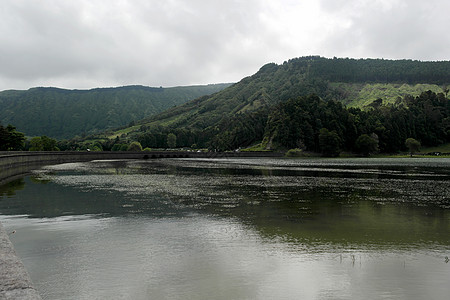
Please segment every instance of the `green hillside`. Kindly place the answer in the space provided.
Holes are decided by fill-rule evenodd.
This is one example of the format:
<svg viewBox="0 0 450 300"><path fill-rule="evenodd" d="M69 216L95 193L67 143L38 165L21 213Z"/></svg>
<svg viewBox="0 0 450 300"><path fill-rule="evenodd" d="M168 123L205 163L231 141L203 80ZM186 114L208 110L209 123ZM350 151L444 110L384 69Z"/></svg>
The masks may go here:
<svg viewBox="0 0 450 300"><path fill-rule="evenodd" d="M429 84L420 83L422 84L393 83L330 83L330 88L338 91L343 97L334 100L339 100L348 107L355 107L362 108L367 106L377 99L382 99L384 104L392 104L396 102L398 98L404 98L406 95L419 96L422 92L430 90L436 93L444 93L444 87L436 84Z"/></svg>
<svg viewBox="0 0 450 300"><path fill-rule="evenodd" d="M29 136L39 136L44 135L58 139L102 132L108 129L116 128L130 124L130 123L161 112L169 108L186 102L204 95L210 95L227 87L231 84L215 84L211 85L178 87L168 88L156 88L141 86L129 86L114 88L100 88L88 90L69 90L54 88L34 88L24 91L11 90L0 92L0 123L5 125L12 124L20 131L24 132Z"/></svg>
<svg viewBox="0 0 450 300"><path fill-rule="evenodd" d="M403 60L397 61L370 59L365 60L343 59L328 59L320 57L302 57L291 60L280 65L272 63L265 65L255 74L250 76L214 95L201 97L180 106L175 107L153 117L144 119L140 124L201 129L214 125L224 118L265 108L292 98L315 94L326 100L336 100L353 107L363 107L380 98L386 103L394 103L398 98L407 95L417 96L424 91L430 90L441 93L446 86L444 82L450 82L450 62L423 62ZM386 72L393 72L389 76Z"/></svg>
<svg viewBox="0 0 450 300"><path fill-rule="evenodd" d="M405 149L403 138L407 136L423 138L425 144L439 144L447 141L448 105L446 101L450 79L450 62L423 62L408 60L357 59L328 59L320 57L303 57L290 60L280 65L272 63L265 65L256 73L211 96L203 96L140 121L136 125L109 136L118 139L117 143L126 143L130 141L139 141L143 147L167 147L167 134L172 133L177 135L177 147L195 146L221 150L230 150L263 142L264 149L272 148L272 142L281 147L293 147L297 144L310 151L320 151L319 132L323 127L330 132L341 126L338 136L330 135L340 141L342 147L350 151L355 150L355 141L359 134L380 134L380 150L394 152ZM314 101L314 106L306 105L304 101ZM292 110L305 116L291 115ZM430 104L426 107L421 106L420 101ZM281 105L288 102L294 105L285 107ZM414 113L408 110L409 106L414 107ZM389 128L384 126L383 122L389 122ZM290 101L302 98L300 102ZM339 115L341 119L333 120ZM398 138L392 141L391 136ZM317 110L316 114L309 110ZM284 138L284 134L291 135Z"/></svg>
<svg viewBox="0 0 450 300"><path fill-rule="evenodd" d="M218 122L225 116L231 116L241 113L249 112L300 96L315 94L326 100L336 100L353 107L363 107L380 98L387 103L394 103L398 97L409 95L419 96L421 92L429 90L441 93L446 86L445 82L450 83L450 62L423 62L403 60L399 61L380 60L328 59L320 57L303 57L288 61L281 65L271 63L264 66L255 74L210 97L202 97L178 107L170 109L154 117L145 119L140 123L156 124L164 126L186 126L190 128L205 128Z"/></svg>

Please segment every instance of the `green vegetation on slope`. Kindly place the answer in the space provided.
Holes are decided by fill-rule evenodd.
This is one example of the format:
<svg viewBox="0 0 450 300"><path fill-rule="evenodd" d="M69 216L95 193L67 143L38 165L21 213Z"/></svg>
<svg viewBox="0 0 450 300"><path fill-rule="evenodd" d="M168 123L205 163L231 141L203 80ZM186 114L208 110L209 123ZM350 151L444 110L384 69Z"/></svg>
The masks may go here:
<svg viewBox="0 0 450 300"><path fill-rule="evenodd" d="M325 96L328 89L328 83L318 78L310 78L306 75L307 65L298 66L291 64L287 64L279 66L275 64L267 64L260 69L255 75L248 77L216 94L209 97L205 96L189 102L178 107L172 108L154 117L143 120L140 124L155 124L163 126L178 127L184 127L192 129L203 129L218 123L223 117L232 117L233 115L255 111L269 107L281 101L285 101L291 98L304 95L314 94Z"/></svg>
<svg viewBox="0 0 450 300"><path fill-rule="evenodd" d="M70 138L75 136L96 133L126 125L130 123L161 112L167 109L204 95L209 95L221 90L230 84L216 84L214 85L178 87L170 88L155 88L140 86L128 86L116 88L100 88L89 90L69 90L54 88L33 88L26 91L19 91L11 90L0 92L0 122L4 124L12 124L29 136L39 136L44 135L56 138Z"/></svg>
<svg viewBox="0 0 450 300"><path fill-rule="evenodd" d="M170 108L162 113L138 122L139 127L134 127L113 136L121 136L126 132L126 138L140 140L144 147L164 147L164 136L171 132L187 137L178 140L178 146L190 146L190 143L203 147L213 147L219 149L232 149L249 146L262 140L270 113L278 104L293 99L314 94L327 102L336 101L350 107L369 107L389 104L396 105L407 102L402 100L409 95L415 97L428 90L437 93L448 93L446 82L450 84L450 62L423 62L407 60L396 61L375 59L328 59L320 57L302 57L290 60L280 65L272 63L265 65L255 74L211 96L204 96L179 106Z"/></svg>
<svg viewBox="0 0 450 300"><path fill-rule="evenodd" d="M442 153L450 153L450 143L446 143L448 144L444 144L434 147L421 147L420 152L423 153L431 153L435 152Z"/></svg>
<svg viewBox="0 0 450 300"><path fill-rule="evenodd" d="M425 83L429 83L443 85L450 83L450 61L427 61L407 60L363 59L336 58L330 59L319 57L308 57L304 58L297 58L290 61L299 62L309 59L311 60L309 72L310 76L318 77L331 82L336 82L359 83L363 82L370 83L406 83L410 84Z"/></svg>
<svg viewBox="0 0 450 300"><path fill-rule="evenodd" d="M220 150L232 150L262 143L261 149L284 149L297 148L307 151L321 152L325 155L337 155L341 150L358 152L365 155L378 151L391 153L405 150L405 138L416 138L426 147L449 142L450 124L447 94L450 81L450 62L423 62L407 60L395 61L371 59L329 59L318 57L303 57L290 60L280 65L271 63L264 66L255 74L244 79L213 95L200 97L181 105L174 106L161 113L144 119L118 131L105 133L96 139L90 138L90 147L105 150L124 149L133 141L139 142L143 148L168 148L168 135L176 135L176 147L206 148ZM79 141L73 140L59 146L60 150L80 148Z"/></svg>
<svg viewBox="0 0 450 300"><path fill-rule="evenodd" d="M442 94L438 94L428 91L417 97L407 96L394 105L386 106L376 106L367 111L353 108L344 108L341 103L334 101L325 101L316 96L300 97L280 104L273 108L269 116L264 136L264 140L268 147L297 148L308 151L321 152L327 156L333 156L339 154L342 150L361 153L366 155L379 151L386 153L395 153L406 150L407 146L404 141L412 137L427 146L438 145L450 142L450 100Z"/></svg>
<svg viewBox="0 0 450 300"><path fill-rule="evenodd" d="M266 108L289 99L314 94L325 100L337 100L354 107L361 107L369 104L379 98L389 103L395 102L397 98L407 95L419 96L423 91L444 92L447 88L446 83L450 83L450 62L424 62L405 60L397 61L373 59L329 59L313 56L293 59L281 65L271 63L264 66L255 74L246 78L222 91L210 97L202 97L178 107L172 108L154 117L143 120L140 124L190 128L195 129L203 129L218 123L222 118Z"/></svg>
<svg viewBox="0 0 450 300"><path fill-rule="evenodd" d="M423 92L429 90L436 93L444 93L444 87L434 84L409 84L405 83L401 84L391 83L341 83L330 83L330 88L339 91L343 98L335 100L341 100L342 103L348 107L355 107L362 108L369 105L378 99L382 99L384 104L394 104L399 98L401 99L407 95L418 96Z"/></svg>

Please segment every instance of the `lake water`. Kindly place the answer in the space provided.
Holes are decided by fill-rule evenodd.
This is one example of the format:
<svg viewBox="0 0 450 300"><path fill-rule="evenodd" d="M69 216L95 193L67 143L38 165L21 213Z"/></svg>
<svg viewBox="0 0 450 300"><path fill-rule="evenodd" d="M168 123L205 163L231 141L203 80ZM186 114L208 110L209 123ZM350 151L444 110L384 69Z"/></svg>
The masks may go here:
<svg viewBox="0 0 450 300"><path fill-rule="evenodd" d="M450 264L446 258L450 256L450 159L282 159L220 159L163 159L140 161L99 161L48 166L28 177L0 187L0 220L8 231L17 230L10 238L28 270L37 289L45 299L448 299L450 292Z"/></svg>

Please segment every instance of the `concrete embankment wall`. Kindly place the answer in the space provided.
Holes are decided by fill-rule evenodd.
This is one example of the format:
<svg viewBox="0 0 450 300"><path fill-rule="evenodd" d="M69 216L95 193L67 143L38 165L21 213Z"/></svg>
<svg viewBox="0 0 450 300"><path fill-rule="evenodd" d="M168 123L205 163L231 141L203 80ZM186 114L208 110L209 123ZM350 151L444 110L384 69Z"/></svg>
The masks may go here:
<svg viewBox="0 0 450 300"><path fill-rule="evenodd" d="M45 165L72 162L76 162L89 161L99 159L136 159L145 157L142 153L124 153L111 155L111 152L33 152L0 152L0 185L4 184L15 179L20 178L28 174L32 170Z"/></svg>
<svg viewBox="0 0 450 300"><path fill-rule="evenodd" d="M222 158L245 157L277 157L283 155L279 153L267 152L200 152L178 151L163 151L141 152L83 152L75 151L53 152L0 152L0 185L4 184L10 181L27 175L31 170L44 165L74 162L79 162L96 160L119 159L146 159L169 158Z"/></svg>
<svg viewBox="0 0 450 300"><path fill-rule="evenodd" d="M34 288L27 272L21 261L16 254L8 234L4 229L0 222L0 299L26 299L30 300L41 299L38 293Z"/></svg>

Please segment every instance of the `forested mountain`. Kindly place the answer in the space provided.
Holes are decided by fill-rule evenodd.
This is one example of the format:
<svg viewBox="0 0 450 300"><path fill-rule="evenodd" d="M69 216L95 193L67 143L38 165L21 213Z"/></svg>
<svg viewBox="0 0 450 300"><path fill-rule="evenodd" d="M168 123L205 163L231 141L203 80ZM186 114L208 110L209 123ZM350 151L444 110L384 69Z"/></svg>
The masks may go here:
<svg viewBox="0 0 450 300"><path fill-rule="evenodd" d="M423 83L446 84L450 83L450 61L428 61L406 60L363 59L340 59L336 58L332 59L328 59L320 57L310 57L310 63L307 62L308 58L299 58L291 60L290 63L309 68L307 71L311 77L318 77L333 82L362 83L360 82L385 83L405 83L412 84Z"/></svg>
<svg viewBox="0 0 450 300"><path fill-rule="evenodd" d="M398 96L410 94L418 95L422 92L430 89L436 92L443 91L443 87L450 82L450 62L422 62L407 60L396 61L392 60L368 59L329 59L312 56L293 59L280 65L272 63L265 65L255 74L210 97L203 97L190 102L143 121L145 123L154 122L163 125L184 126L192 128L205 128L220 121L226 115L230 116L259 109L300 96L314 94L326 100L335 100L346 103L360 99L359 92L366 93L365 87L370 86L379 91L378 96L385 96L393 103ZM370 103L378 98L369 99Z"/></svg>
<svg viewBox="0 0 450 300"><path fill-rule="evenodd" d="M360 139L363 135L373 147L370 152L394 153L406 149L405 141L409 138L417 139L424 145L432 146L450 142L450 100L442 94L438 94L428 91L417 97L407 96L393 105L386 106L376 103L368 110L364 111L356 108L346 108L336 101L325 101L316 96L300 97L279 104L269 113L264 134L264 143L269 147L299 148L305 150L324 153L328 156L333 156L343 150L355 152L363 152L367 150L367 145L363 145Z"/></svg>
<svg viewBox="0 0 450 300"><path fill-rule="evenodd" d="M393 136L402 138L406 135L423 139L424 144L435 144L448 142L448 113L447 84L450 84L450 62L424 62L408 60L356 59L328 59L320 57L300 57L279 65L272 63L265 65L255 74L250 76L214 95L201 97L142 121L132 129L128 130L125 139L138 141L145 147L167 147L167 134L172 133L177 136L177 146L191 146L208 147L212 149L227 150L250 146L263 140L266 148L276 145L285 148L298 147L312 151L320 151L319 134L321 129L327 129L330 133L334 131L338 134L341 149L355 150L356 138L362 134L377 134L380 139L380 150L394 152L405 148L404 141L384 139ZM428 117L420 126L433 129L422 130L414 124L408 127L400 126L397 122L417 122L422 114ZM439 101L430 100L426 106L412 108L413 100L425 98L439 98ZM355 118L361 122L368 122L372 125L363 126L350 121L340 122L347 118ZM416 113L413 117L403 117L399 121L394 115L411 114L414 108ZM333 121L334 115L342 111L342 118ZM430 133L435 129L440 133L434 132L432 138L427 138L425 132ZM352 126L356 128L352 131L354 135L350 139L348 131ZM294 115L284 113L286 109L296 111ZM359 107L352 110L345 107L347 105ZM283 108L290 102L294 107ZM376 120L364 120L376 116ZM388 127L384 122L392 122ZM337 126L345 128L339 131ZM395 146L387 145L396 142ZM305 101L313 103L305 105Z"/></svg>
<svg viewBox="0 0 450 300"><path fill-rule="evenodd" d="M82 129L85 133L95 133L96 128L111 128L120 124L131 124L115 131L110 130L82 139L74 139L57 143L45 137L28 142L23 149L70 149L121 150L146 148L189 147L224 151L252 146L260 150L286 150L296 148L329 156L336 156L342 151L356 152L365 155L378 151L392 153L407 150L406 140L420 142L425 146L434 146L450 142L450 101L448 97L450 78L450 62L424 62L408 60L356 59L328 59L320 57L302 57L290 60L280 65L271 63L264 66L256 73L214 94L199 97L180 105L174 100L187 99L186 94L193 95L189 87L168 89L129 87L83 91L70 91L47 88L39 88L26 91L7 91L0 93L0 106L13 103L21 103L15 109L32 112L27 117L31 122L7 120L27 135L33 135L33 129L23 129L24 124L31 123L41 130L46 130L40 124L51 124L46 128L57 128L55 136L72 136L77 134L64 126L68 119L72 128ZM208 86L210 94L224 86ZM9 136L16 131L12 126L4 130ZM61 112L56 119L49 112L53 110ZM47 99L38 107L32 106L40 99ZM72 110L66 108L67 103L78 108ZM148 101L151 96L161 101ZM136 121L141 116L147 116L140 121ZM43 133L51 136L49 129ZM50 140L49 147L43 145ZM95 119L98 114L104 118ZM167 108L163 113L154 114ZM203 91L205 87L196 87Z"/></svg>
<svg viewBox="0 0 450 300"><path fill-rule="evenodd" d="M96 133L126 125L130 123L161 112L169 108L186 102L204 95L210 95L227 87L231 84L214 84L212 85L179 87L167 88L156 88L141 86L127 86L115 88L100 88L88 90L70 90L54 88L33 88L25 91L11 90L0 92L0 124L13 124L18 131L25 132L27 136L39 136L44 135L55 138L71 138L75 136Z"/></svg>

